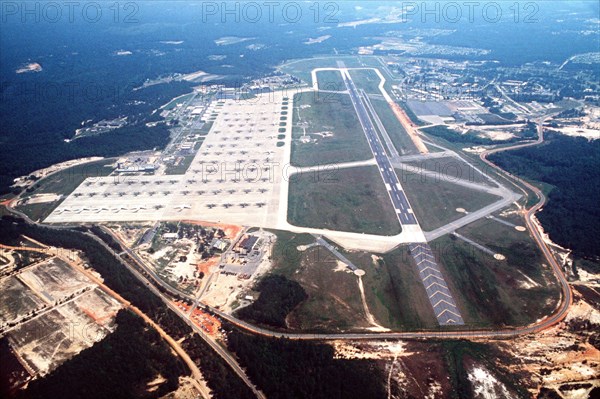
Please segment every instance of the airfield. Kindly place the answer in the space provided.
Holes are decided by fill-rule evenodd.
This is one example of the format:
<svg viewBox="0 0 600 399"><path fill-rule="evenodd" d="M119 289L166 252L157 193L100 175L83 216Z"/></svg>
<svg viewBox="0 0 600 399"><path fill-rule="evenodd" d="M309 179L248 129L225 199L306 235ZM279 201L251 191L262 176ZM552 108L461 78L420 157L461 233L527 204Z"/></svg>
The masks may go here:
<svg viewBox="0 0 600 399"><path fill-rule="evenodd" d="M497 196L497 200L431 231L423 231L407 199L412 193L405 193L397 174L399 168L410 171L414 162L440 157L440 152L430 152L410 126L411 137L418 152L407 156L389 149L395 149L379 118L369 117L376 114L366 93L358 89L351 77L351 73L367 69L376 71L381 80L378 87L384 98L393 101L384 88L385 79L379 70L372 68L346 68L343 63L335 68L315 68L311 74L313 81L312 87L285 91L271 91L246 100L226 99L212 104L214 122L186 172L179 175L116 175L88 178L45 219L45 223L82 223L191 220L252 226L323 235L348 249L387 252L400 244L425 243L505 207L520 197L499 183L475 182L465 179L453 179L452 183ZM309 173L319 168L330 166L339 170L364 165L377 165L402 229L399 234L391 235L366 234L361 232L324 229L319 226L299 226L288 222L288 206L290 179L293 175ZM295 94L312 94L319 87L318 74L324 71L341 71L346 87L339 87L339 92L350 96L372 153L372 158L364 162L355 162L328 164L326 159L318 168L302 168L291 165L292 137L292 114ZM442 154L463 161L456 153ZM435 173L420 169L420 174Z"/></svg>
<svg viewBox="0 0 600 399"><path fill-rule="evenodd" d="M286 194L283 167L289 157L291 137L289 124L283 119L282 112L293 105L282 91L261 95L252 100L225 100L215 107L218 116L185 175L139 176L114 176L86 179L44 222L51 223L166 220L198 220L218 222L234 222L241 225L266 226L275 227L281 214L285 215L286 201L279 198Z"/></svg>

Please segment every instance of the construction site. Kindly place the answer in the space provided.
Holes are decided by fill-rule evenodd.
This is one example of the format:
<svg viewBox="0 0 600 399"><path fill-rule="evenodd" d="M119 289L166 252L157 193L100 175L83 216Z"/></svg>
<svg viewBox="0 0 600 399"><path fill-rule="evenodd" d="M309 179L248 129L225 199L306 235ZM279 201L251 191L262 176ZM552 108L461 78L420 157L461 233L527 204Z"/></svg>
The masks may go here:
<svg viewBox="0 0 600 399"><path fill-rule="evenodd" d="M45 375L84 349L88 348L115 330L114 318L121 307L119 303L103 292L87 277L71 266L71 263L83 266L83 263L76 252L68 252L68 260L62 257L48 256L29 264L21 265L0 277L0 336L7 338L9 347L3 355L3 361L10 369L3 372L14 377L11 383L18 386L33 378ZM5 247L3 251L3 257L10 257L17 252L27 252L31 249L26 247L15 250Z"/></svg>

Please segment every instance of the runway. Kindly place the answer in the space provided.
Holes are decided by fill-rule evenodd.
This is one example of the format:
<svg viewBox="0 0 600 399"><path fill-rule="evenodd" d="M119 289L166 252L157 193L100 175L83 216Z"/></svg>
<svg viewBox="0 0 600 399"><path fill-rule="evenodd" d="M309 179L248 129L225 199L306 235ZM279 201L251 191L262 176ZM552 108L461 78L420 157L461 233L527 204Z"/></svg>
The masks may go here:
<svg viewBox="0 0 600 399"><path fill-rule="evenodd" d="M374 126L368 114L362 99L347 70L341 68L341 72L352 102L360 122L367 137L368 142L377 164L379 170L382 177L396 213L398 219L401 225L418 225L412 209L401 186L398 178L378 136Z"/></svg>
<svg viewBox="0 0 600 399"><path fill-rule="evenodd" d="M413 211L401 186L396 173L367 112L365 104L366 100L361 97L347 70L340 64L340 70L352 102L368 141L374 157L399 221L403 228L407 227L421 230ZM413 244L409 246L411 254L417 265L421 279L436 317L440 325L460 325L464 324L462 317L450 292L429 245L425 243Z"/></svg>

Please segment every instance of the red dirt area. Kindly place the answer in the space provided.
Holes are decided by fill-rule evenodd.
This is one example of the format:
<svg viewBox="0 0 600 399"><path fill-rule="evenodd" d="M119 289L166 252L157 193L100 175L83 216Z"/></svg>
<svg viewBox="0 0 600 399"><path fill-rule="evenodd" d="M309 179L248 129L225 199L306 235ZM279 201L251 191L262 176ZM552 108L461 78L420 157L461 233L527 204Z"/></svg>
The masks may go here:
<svg viewBox="0 0 600 399"><path fill-rule="evenodd" d="M410 119L406 114L404 110L396 103L393 102L389 104L397 118L406 131L409 136L420 153L425 154L429 152L427 148L418 136L417 132L416 132L414 123Z"/></svg>
<svg viewBox="0 0 600 399"><path fill-rule="evenodd" d="M217 335L221 327L221 322L215 317L199 309L194 309L191 315L190 314L190 319L207 334L212 336ZM183 302L178 301L174 301L175 306L181 310L186 313L190 311L190 306Z"/></svg>
<svg viewBox="0 0 600 399"><path fill-rule="evenodd" d="M190 306L183 302L177 301L172 302L174 303L176 307L185 312L188 312L190 308Z"/></svg>
<svg viewBox="0 0 600 399"><path fill-rule="evenodd" d="M203 272L206 276L210 271L210 269L214 266L218 265L218 264L220 260L220 256L216 256L206 260L202 261L197 264L197 268L198 272Z"/></svg>
<svg viewBox="0 0 600 399"><path fill-rule="evenodd" d="M183 223L195 225L199 225L205 227L211 227L220 229L224 231L227 238L229 239L233 239L237 237L243 229L242 226L226 224L206 222L200 221L194 221L184 220Z"/></svg>
<svg viewBox="0 0 600 399"><path fill-rule="evenodd" d="M87 315L90 318L97 324L103 326L105 323L105 321L110 319L117 314L114 312L106 315L102 317L98 317L94 312L89 309L81 307L81 311Z"/></svg>
<svg viewBox="0 0 600 399"><path fill-rule="evenodd" d="M195 309L191 317L191 320L208 334L213 336L216 335L221 327L220 321L216 318L206 313L199 309Z"/></svg>

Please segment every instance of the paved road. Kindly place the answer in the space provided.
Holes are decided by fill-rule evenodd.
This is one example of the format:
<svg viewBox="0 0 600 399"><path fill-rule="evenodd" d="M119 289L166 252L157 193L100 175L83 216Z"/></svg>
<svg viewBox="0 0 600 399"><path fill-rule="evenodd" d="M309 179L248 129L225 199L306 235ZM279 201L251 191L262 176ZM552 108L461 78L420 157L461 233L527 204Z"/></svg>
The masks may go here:
<svg viewBox="0 0 600 399"><path fill-rule="evenodd" d="M503 170L487 159L488 154L537 145L543 143L543 130L542 125L544 121L540 120L538 124L538 140L534 142L491 150L480 154L481 160L504 176L509 176L513 181L517 181L520 185L512 183L524 193L528 193L521 187L523 186L535 193L539 199L537 203L527 211L525 217L527 226L552 268L561 286L562 292L561 302L554 313L530 325L512 328L491 330L478 328L473 330L451 331L442 331L384 332L324 334L290 333L265 329L240 320L235 317L203 304L202 308L211 312L247 331L260 335L271 337L281 337L299 340L375 340L398 339L450 339L473 338L502 339L511 338L529 334L538 333L553 326L562 321L567 314L572 301L572 294L567 280L560 266L543 240L542 236L532 219L537 211L544 206L546 199L540 190L523 180ZM29 223L39 225L59 231L70 226L50 226L34 222L24 214L7 205L8 211L24 219ZM154 281L168 292L194 302L196 298L191 297L184 293L175 289L159 279ZM145 283L155 293L159 290L143 276L131 269L136 277ZM141 266L146 270L142 262Z"/></svg>
<svg viewBox="0 0 600 399"><path fill-rule="evenodd" d="M316 245L322 246L327 249L336 257L342 262L346 264L353 272L359 269L349 260L342 254L333 246L326 241L322 236L317 235L313 235L316 239Z"/></svg>
<svg viewBox="0 0 600 399"><path fill-rule="evenodd" d="M456 232L452 233L455 237L462 240L484 252L492 256L496 255L496 252L460 234Z"/></svg>
<svg viewBox="0 0 600 399"><path fill-rule="evenodd" d="M361 95L364 103L369 110L386 144L386 146L389 152L388 154L392 159L396 159L400 156L395 146L383 124L373 106L368 95L365 94L364 90L362 90Z"/></svg>
<svg viewBox="0 0 600 399"><path fill-rule="evenodd" d="M396 173L388 156L384 149L366 109L366 100L360 96L347 70L341 68L341 72L360 122L376 161L387 190L401 225L419 225L409 204ZM418 267L422 282L439 324L444 325L460 325L464 324L462 317L450 292L429 245L425 243L410 245L411 253ZM435 281L430 279L436 277Z"/></svg>
<svg viewBox="0 0 600 399"><path fill-rule="evenodd" d="M377 134L374 126L368 115L367 111L358 91L346 69L342 69L341 71L352 102L362 127L364 131L375 159L396 213L401 225L416 225L418 224L397 176Z"/></svg>
<svg viewBox="0 0 600 399"><path fill-rule="evenodd" d="M178 315L196 332L224 359L233 370L246 384L254 393L260 399L265 399L264 394L258 390L232 355L207 335L194 323L189 318L189 314L185 313L172 304L174 303L152 284L148 284L147 279L134 268L126 262L121 262L141 281L146 283L159 298L172 310ZM166 283L149 267L145 263L139 256L124 243L110 229L100 226L104 231L112 236L115 241L119 243L129 256L133 258L142 269L151 276L153 280L161 286L168 292L176 296L182 297L194 303L198 303L195 299L189 295L172 287ZM99 242L104 242L98 238Z"/></svg>
<svg viewBox="0 0 600 399"><path fill-rule="evenodd" d="M494 220L500 223L513 228L517 227L518 226L505 220L499 218L492 215L486 217L489 219Z"/></svg>
<svg viewBox="0 0 600 399"><path fill-rule="evenodd" d="M199 368L181 346L179 342L174 339L147 315L105 284L103 280L96 275L75 262L58 249L46 246L42 248L25 247L11 247L0 244L0 247L13 250L23 250L44 253L56 257L86 277L100 289L108 295L116 300L126 309L130 310L145 321L149 325L156 330L159 334L184 362L190 370L193 383L203 398L211 398L210 391ZM106 244L97 237L92 236L99 242L108 249L111 249Z"/></svg>

